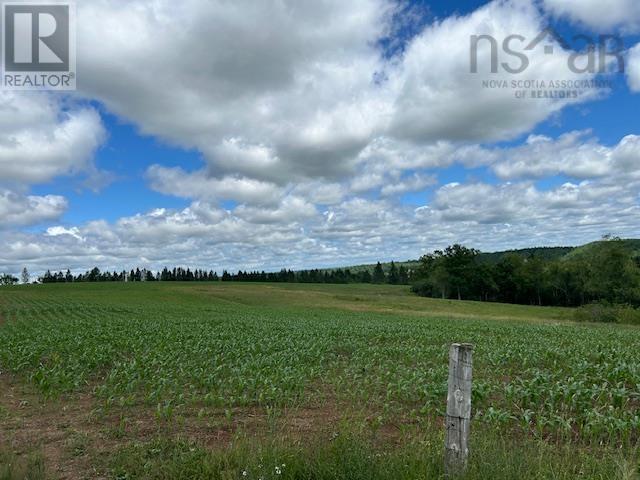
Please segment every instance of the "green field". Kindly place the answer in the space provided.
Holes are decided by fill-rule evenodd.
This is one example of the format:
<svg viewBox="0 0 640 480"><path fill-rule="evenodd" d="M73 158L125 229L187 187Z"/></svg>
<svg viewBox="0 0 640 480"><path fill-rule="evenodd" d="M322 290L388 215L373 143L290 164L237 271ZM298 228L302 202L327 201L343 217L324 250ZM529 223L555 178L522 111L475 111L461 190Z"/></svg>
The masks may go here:
<svg viewBox="0 0 640 480"><path fill-rule="evenodd" d="M454 341L475 344L472 451L468 478L638 478L637 444L640 437L640 329L630 327L574 324L572 310L433 300L412 296L406 287L360 285L144 284L80 284L0 288L0 480L18 478L148 478L425 479L442 477L443 435L442 418L446 395L448 347Z"/></svg>

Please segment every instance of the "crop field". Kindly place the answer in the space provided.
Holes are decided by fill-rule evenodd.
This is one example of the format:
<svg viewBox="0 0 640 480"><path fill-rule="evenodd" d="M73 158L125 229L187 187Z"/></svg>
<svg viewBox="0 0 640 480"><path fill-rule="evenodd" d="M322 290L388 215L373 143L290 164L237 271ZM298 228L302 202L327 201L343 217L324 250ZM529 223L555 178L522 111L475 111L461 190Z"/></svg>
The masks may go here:
<svg viewBox="0 0 640 480"><path fill-rule="evenodd" d="M406 287L358 285L147 284L85 284L0 288L0 478L152 478L425 479L442 477L443 419L447 387L448 347L453 342L474 343L472 450L468 478L638 478L637 448L640 437L640 328L574 323L572 310L433 300L411 296Z"/></svg>

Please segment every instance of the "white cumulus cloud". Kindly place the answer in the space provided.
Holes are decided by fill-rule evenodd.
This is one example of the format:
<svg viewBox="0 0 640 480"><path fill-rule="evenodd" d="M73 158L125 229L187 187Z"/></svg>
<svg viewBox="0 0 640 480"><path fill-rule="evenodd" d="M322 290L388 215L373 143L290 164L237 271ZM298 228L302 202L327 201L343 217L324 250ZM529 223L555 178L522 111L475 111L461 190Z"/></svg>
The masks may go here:
<svg viewBox="0 0 640 480"><path fill-rule="evenodd" d="M5 229L11 227L23 227L57 219L62 216L67 209L68 205L67 201L64 197L52 195L42 196L29 196L7 190L0 190L0 229Z"/></svg>
<svg viewBox="0 0 640 480"><path fill-rule="evenodd" d="M106 133L99 115L94 109L87 107L64 109L60 101L46 94L14 92L5 91L0 93L0 183L10 183L30 184L46 182L58 176L74 174L92 169L93 155L105 140Z"/></svg>

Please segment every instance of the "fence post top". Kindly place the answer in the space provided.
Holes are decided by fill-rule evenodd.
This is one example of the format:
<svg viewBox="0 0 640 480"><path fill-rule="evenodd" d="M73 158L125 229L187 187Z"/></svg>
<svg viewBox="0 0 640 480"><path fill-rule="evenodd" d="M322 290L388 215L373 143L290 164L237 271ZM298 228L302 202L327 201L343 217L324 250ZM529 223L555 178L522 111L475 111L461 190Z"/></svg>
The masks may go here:
<svg viewBox="0 0 640 480"><path fill-rule="evenodd" d="M455 343L451 345L452 347L457 348L463 349L472 350L474 349L474 345L469 343Z"/></svg>

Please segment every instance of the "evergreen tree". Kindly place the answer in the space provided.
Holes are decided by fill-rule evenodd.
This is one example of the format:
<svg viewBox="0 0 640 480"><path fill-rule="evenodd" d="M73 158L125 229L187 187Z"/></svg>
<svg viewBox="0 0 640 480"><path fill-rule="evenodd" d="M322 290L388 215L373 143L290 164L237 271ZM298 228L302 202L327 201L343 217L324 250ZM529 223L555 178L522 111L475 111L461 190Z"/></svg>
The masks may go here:
<svg viewBox="0 0 640 480"><path fill-rule="evenodd" d="M87 280L89 282L98 282L100 278L101 273L99 269L97 267L93 269L88 273Z"/></svg>
<svg viewBox="0 0 640 480"><path fill-rule="evenodd" d="M30 275L26 267L24 267L22 271L21 278L23 284L28 284L30 280Z"/></svg>
<svg viewBox="0 0 640 480"><path fill-rule="evenodd" d="M374 282L372 283L379 284L386 283L386 276L383 269L382 265L379 261L374 269L372 281Z"/></svg>
<svg viewBox="0 0 640 480"><path fill-rule="evenodd" d="M366 270L362 271L359 277L360 282L363 283L367 284L372 283L373 279L373 278L369 270Z"/></svg>
<svg viewBox="0 0 640 480"><path fill-rule="evenodd" d="M13 275L3 274L0 278L0 286L9 286L14 285L19 282L18 278L14 277Z"/></svg>
<svg viewBox="0 0 640 480"><path fill-rule="evenodd" d="M399 274L397 267L394 261L392 261L391 264L388 277L388 282L393 285L396 285L400 283Z"/></svg>

